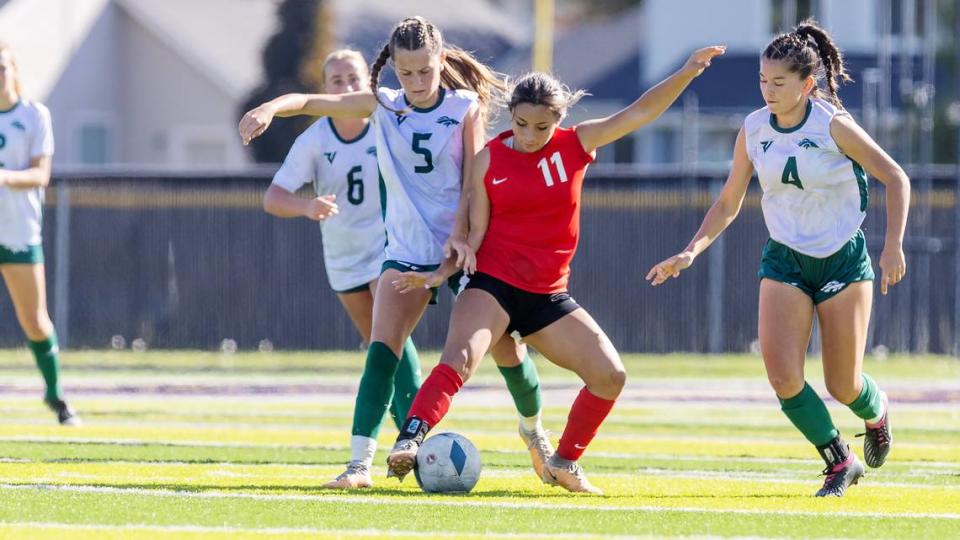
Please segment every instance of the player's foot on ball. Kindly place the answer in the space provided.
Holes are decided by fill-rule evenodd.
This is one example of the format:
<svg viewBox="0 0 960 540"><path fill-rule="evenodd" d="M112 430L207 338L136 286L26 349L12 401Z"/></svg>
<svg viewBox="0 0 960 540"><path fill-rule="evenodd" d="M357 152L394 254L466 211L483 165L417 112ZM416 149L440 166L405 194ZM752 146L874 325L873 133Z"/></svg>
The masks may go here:
<svg viewBox="0 0 960 540"><path fill-rule="evenodd" d="M70 406L63 399L58 399L46 400L45 398L44 402L50 409L56 413L58 421L61 425L66 426L77 427L82 425L82 420Z"/></svg>
<svg viewBox="0 0 960 540"><path fill-rule="evenodd" d="M881 392L881 396L884 406L884 413L880 421L875 424L865 423L866 428L865 433L856 435L859 437L863 435L864 439L863 453L865 462L869 467L876 468L883 465L890 451L892 443L892 433L889 422L888 399L886 393Z"/></svg>
<svg viewBox="0 0 960 540"><path fill-rule="evenodd" d="M558 455L554 454L545 464L541 478L543 482L549 485L559 486L571 492L581 492L602 495L602 491L591 484L586 477L582 469L576 462L560 458Z"/></svg>
<svg viewBox="0 0 960 540"><path fill-rule="evenodd" d="M826 497L831 496L842 497L849 486L857 484L859 478L863 475L865 470L863 465L857 458L851 451L846 460L833 466L829 466L822 472L826 477L823 487L814 495L818 497Z"/></svg>
<svg viewBox="0 0 960 540"><path fill-rule="evenodd" d="M360 461L352 461L347 466L346 470L333 480L322 485L321 487L329 489L343 489L347 490L369 488L373 486L372 477L368 465Z"/></svg>
<svg viewBox="0 0 960 540"><path fill-rule="evenodd" d="M530 454L533 467L537 476L542 479L544 465L554 453L554 449L545 430L541 428L531 431L527 431L522 424L519 427L519 434L521 438L526 445Z"/></svg>
<svg viewBox="0 0 960 540"><path fill-rule="evenodd" d="M415 467L416 461L416 455L420 445L415 439L403 439L396 442L387 459L388 477L396 477L402 482L405 476Z"/></svg>

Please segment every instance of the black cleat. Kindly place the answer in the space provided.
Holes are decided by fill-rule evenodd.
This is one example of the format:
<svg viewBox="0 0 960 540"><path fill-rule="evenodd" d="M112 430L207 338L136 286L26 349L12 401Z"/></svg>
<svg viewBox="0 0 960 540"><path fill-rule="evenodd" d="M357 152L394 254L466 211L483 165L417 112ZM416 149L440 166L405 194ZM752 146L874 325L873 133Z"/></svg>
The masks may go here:
<svg viewBox="0 0 960 540"><path fill-rule="evenodd" d="M57 414L58 422L62 425L76 427L82 425L82 422L80 418L76 413L66 402L61 399L47 400L45 398L44 402L49 408Z"/></svg>
<svg viewBox="0 0 960 540"><path fill-rule="evenodd" d="M822 472L826 477L823 487L816 493L816 497L826 497L830 496L841 497L845 494L847 488L852 485L856 484L865 471L863 464L858 460L854 454L850 454L846 462L840 464L832 467L828 467Z"/></svg>
<svg viewBox="0 0 960 540"><path fill-rule="evenodd" d="M881 393L884 406L884 414L879 423L875 424L864 423L866 428L865 433L856 435L857 437L864 436L864 460L867 465L872 468L876 468L883 465L892 445L892 433L890 428L889 419L888 400L885 393Z"/></svg>

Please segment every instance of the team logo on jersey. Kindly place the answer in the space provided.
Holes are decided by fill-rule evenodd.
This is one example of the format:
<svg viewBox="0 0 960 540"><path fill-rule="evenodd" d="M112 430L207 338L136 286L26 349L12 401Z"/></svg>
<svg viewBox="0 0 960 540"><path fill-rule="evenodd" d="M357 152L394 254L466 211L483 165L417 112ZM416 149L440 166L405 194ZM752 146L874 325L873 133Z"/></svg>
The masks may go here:
<svg viewBox="0 0 960 540"><path fill-rule="evenodd" d="M506 177L502 178L494 178L492 179L492 183L493 185L497 185L505 182L509 179Z"/></svg>
<svg viewBox="0 0 960 540"><path fill-rule="evenodd" d="M336 154L336 152L324 152L324 155L330 164L332 164L335 158Z"/></svg>
<svg viewBox="0 0 960 540"><path fill-rule="evenodd" d="M443 116L437 119L437 123L447 127L460 124L459 120L456 120L447 116Z"/></svg>
<svg viewBox="0 0 960 540"><path fill-rule="evenodd" d="M402 114L396 113L397 118L397 122L398 126L402 124L407 118L407 116Z"/></svg>
<svg viewBox="0 0 960 540"><path fill-rule="evenodd" d="M22 131L26 131L26 127L19 121L18 120L11 123L12 127L16 128Z"/></svg>
<svg viewBox="0 0 960 540"><path fill-rule="evenodd" d="M801 148L807 149L812 148L819 148L819 147L816 143L811 140L807 138L803 138L798 144Z"/></svg>
<svg viewBox="0 0 960 540"><path fill-rule="evenodd" d="M761 145L763 149L764 153L766 152L773 143L773 141L772 140L768 140L766 141L761 141Z"/></svg>
<svg viewBox="0 0 960 540"><path fill-rule="evenodd" d="M820 289L822 292L829 293L834 293L839 291L843 289L846 284L841 282L835 281L829 281L825 286Z"/></svg>
<svg viewBox="0 0 960 540"><path fill-rule="evenodd" d="M366 149L366 152L368 155L375 156L377 155L376 147L375 146L371 146Z"/></svg>

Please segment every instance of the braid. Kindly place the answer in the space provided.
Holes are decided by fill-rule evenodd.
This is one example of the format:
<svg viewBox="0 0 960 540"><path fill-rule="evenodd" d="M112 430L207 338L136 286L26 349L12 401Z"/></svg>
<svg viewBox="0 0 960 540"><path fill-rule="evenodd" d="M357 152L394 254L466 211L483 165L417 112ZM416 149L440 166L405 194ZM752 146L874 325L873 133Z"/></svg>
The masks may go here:
<svg viewBox="0 0 960 540"><path fill-rule="evenodd" d="M390 44L386 44L380 52L371 68L370 79L370 87L378 104L387 109L398 113L402 111L396 111L382 102L378 90L380 74L384 65L386 64L391 55L391 49Z"/></svg>
<svg viewBox="0 0 960 540"><path fill-rule="evenodd" d="M841 53L827 33L810 20L802 22L796 29L795 33L807 40L817 52L823 68L829 94L832 102L842 109L842 102L838 95L838 90L840 83L852 82L852 79L846 71Z"/></svg>

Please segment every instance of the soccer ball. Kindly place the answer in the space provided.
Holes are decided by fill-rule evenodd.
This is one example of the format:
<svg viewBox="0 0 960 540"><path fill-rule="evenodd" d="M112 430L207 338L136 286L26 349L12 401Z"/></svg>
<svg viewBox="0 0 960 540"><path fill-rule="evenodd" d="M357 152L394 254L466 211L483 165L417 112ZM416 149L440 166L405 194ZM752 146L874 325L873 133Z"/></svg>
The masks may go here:
<svg viewBox="0 0 960 540"><path fill-rule="evenodd" d="M476 484L479 478L482 466L478 450L467 438L455 433L445 432L432 436L421 445L416 456L417 466L414 470L417 482L424 491L430 493L442 493L469 492Z"/></svg>

